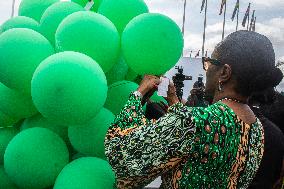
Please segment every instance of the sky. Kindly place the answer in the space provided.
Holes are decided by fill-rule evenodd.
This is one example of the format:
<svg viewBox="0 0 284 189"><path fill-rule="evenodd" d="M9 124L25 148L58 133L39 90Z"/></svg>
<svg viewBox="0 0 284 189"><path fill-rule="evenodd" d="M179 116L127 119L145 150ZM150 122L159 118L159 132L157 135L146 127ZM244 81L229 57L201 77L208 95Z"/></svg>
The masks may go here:
<svg viewBox="0 0 284 189"><path fill-rule="evenodd" d="M284 60L284 0L240 0L240 9L239 20L240 24L242 20L249 2L252 2L251 10L256 10L257 23L256 24L256 31L267 36L272 42L274 46L276 56L276 60ZM184 47L184 55L189 56L191 50L194 57L198 50L201 50L202 44L204 13L200 13L200 8L203 0L187 0L186 15L184 39L185 44ZM223 18L223 16L219 16L220 4L222 0L208 0L208 11L206 35L206 39L205 50L208 50L209 56L216 44L221 41ZM150 12L157 12L166 15L175 21L181 28L182 24L183 10L184 0L145 0L149 8ZM236 0L227 0L227 14L225 36L235 31L236 23L236 19L233 23L230 19L236 2ZM1 24L10 18L11 12L12 0L0 0L0 24ZM21 0L16 0L16 13L19 6ZM239 24L239 29L245 29Z"/></svg>
<svg viewBox="0 0 284 189"><path fill-rule="evenodd" d="M256 32L266 35L273 43L276 55L276 60L284 59L284 0L240 0L240 5L239 22L241 22L250 1L252 3L251 10L256 10L256 15L257 19L256 24ZM191 50L197 52L202 46L203 25L204 17L204 12L200 14L200 8L203 0L187 0L185 31L184 41L185 39L185 54L188 54ZM212 52L216 44L221 41L222 37L223 16L219 16L220 5L222 0L208 0L208 11L206 35L207 37L205 46L205 50L208 50L209 54ZM160 12L172 18L181 28L182 26L183 6L184 0L146 0L147 3L151 12ZM227 7L225 36L235 31L236 25L236 20L232 23L231 18L235 6L236 0L227 0ZM245 29L239 24L239 29Z"/></svg>

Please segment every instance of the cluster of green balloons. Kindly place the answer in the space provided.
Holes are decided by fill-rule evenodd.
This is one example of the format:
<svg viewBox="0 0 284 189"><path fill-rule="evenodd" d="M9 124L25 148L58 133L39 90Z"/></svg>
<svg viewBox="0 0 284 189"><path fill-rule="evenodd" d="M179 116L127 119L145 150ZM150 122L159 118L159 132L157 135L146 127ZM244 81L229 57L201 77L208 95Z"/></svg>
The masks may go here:
<svg viewBox="0 0 284 189"><path fill-rule="evenodd" d="M0 178L0 188L25 188L42 189L49 188L62 189L85 188L112 189L115 182L115 175L107 161L104 146L104 139L110 125L126 103L131 92L136 90L141 79L144 74L162 75L175 64L181 55L183 44L182 36L179 27L170 19L163 15L149 13L148 7L143 0L94 0L90 10L85 9L86 5L92 3L87 0L73 0L69 1L51 0L21 0L18 16L8 20L0 26ZM152 99L160 101L160 97L154 95Z"/></svg>

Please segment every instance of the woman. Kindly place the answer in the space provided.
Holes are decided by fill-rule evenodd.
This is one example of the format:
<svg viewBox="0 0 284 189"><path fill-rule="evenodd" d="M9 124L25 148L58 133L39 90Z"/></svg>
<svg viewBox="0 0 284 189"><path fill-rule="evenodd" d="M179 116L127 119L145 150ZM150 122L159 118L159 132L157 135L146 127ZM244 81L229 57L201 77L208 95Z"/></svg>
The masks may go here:
<svg viewBox="0 0 284 189"><path fill-rule="evenodd" d="M187 107L180 103L175 93L173 86L169 87L168 98L170 106L167 114L154 123L149 122L144 116L141 107L141 98L159 84L159 79L153 76L145 76L136 92L131 93L128 101L109 129L105 141L106 155L116 175L118 188L140 188L148 184L158 176L162 175L162 183L161 188L191 188L195 189L204 188L247 188L254 176L261 162L264 146L264 135L262 126L249 107L246 102L252 92L258 91L278 84L282 78L270 78L281 71L275 67L275 56L271 42L264 36L254 32L244 31L238 31L230 35L223 41L217 45L212 55L213 59L207 58L203 59L204 68L206 72L206 93L212 95L214 104L206 108L193 108Z"/></svg>

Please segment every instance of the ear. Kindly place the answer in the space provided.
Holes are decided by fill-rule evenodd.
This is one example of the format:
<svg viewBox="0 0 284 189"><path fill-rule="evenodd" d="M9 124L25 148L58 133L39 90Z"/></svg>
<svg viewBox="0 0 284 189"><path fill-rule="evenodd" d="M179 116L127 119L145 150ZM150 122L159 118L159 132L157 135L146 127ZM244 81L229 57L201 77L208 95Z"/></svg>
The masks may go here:
<svg viewBox="0 0 284 189"><path fill-rule="evenodd" d="M219 80L220 82L225 83L230 80L232 75L232 71L231 67L227 64L225 64L222 68L220 73Z"/></svg>

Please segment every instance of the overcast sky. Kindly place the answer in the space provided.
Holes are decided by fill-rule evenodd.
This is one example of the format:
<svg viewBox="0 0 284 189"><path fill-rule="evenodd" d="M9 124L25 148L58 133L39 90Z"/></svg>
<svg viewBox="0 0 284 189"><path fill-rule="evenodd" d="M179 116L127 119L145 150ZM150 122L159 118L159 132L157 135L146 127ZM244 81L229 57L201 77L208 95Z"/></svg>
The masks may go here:
<svg viewBox="0 0 284 189"><path fill-rule="evenodd" d="M240 0L240 21L241 23L249 2L252 2L252 10L255 9L257 18L256 31L269 37L273 44L275 49L277 59L282 58L284 59L284 0ZM188 51L192 50L196 51L201 48L202 44L203 24L204 14L200 14L200 9L202 0L187 0L185 35L185 50ZM207 35L206 48L210 52L213 50L215 45L221 40L223 16L219 16L219 12L221 0L208 0L208 16ZM183 0L146 0L151 12L161 12L167 15L176 21L182 27ZM231 18L232 14L236 1L237 0L227 0L228 4L227 8L226 35L234 31L235 31L236 21L232 23ZM240 29L244 29L241 25Z"/></svg>
<svg viewBox="0 0 284 189"><path fill-rule="evenodd" d="M255 9L257 18L256 31L269 37L274 46L277 60L284 59L284 0L240 0L240 22L241 22L249 2L252 2L252 10ZM203 24L204 14L200 14L200 9L202 0L187 0L187 2L185 32L185 51L187 56L191 50L195 53L202 47ZM210 53L214 48L215 45L221 40L223 16L218 16L221 0L208 0L208 14L207 37L205 49ZM162 13L170 17L182 28L182 22L183 6L184 0L145 0L148 5L151 12L157 12ZM236 2L236 0L227 0L228 4L227 8L226 35L234 31L235 31L236 21L232 22L230 19ZM11 11L12 0L0 0L0 24L2 23L10 17ZM21 0L16 0L16 7L18 7ZM242 29L241 23L240 25L239 29Z"/></svg>

